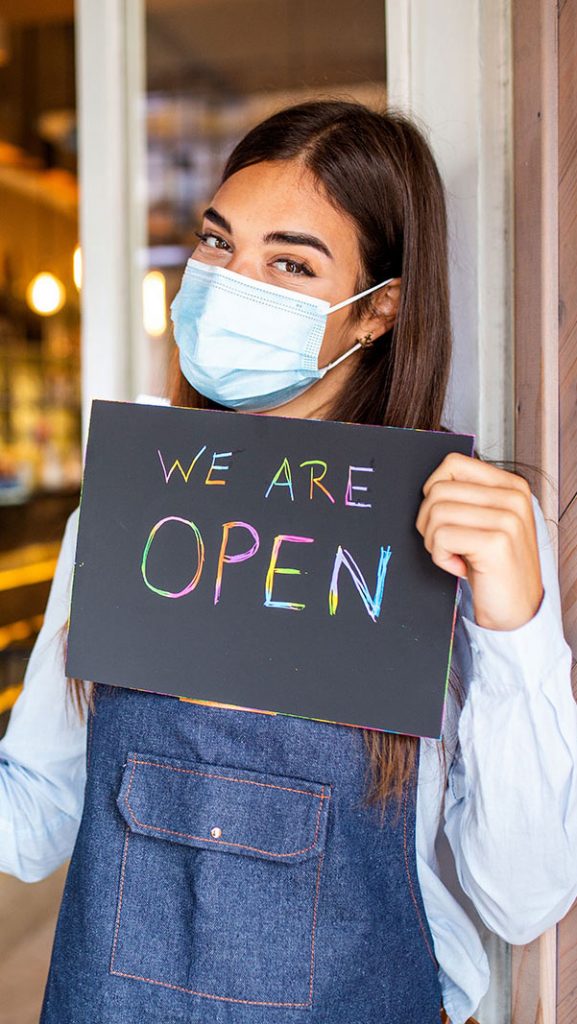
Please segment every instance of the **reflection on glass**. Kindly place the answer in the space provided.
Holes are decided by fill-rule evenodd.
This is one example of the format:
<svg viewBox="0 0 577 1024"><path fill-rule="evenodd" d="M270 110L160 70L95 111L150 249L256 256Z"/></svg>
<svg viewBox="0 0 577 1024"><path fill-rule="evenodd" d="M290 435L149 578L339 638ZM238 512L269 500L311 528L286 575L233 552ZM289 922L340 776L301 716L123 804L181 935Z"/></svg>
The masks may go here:
<svg viewBox="0 0 577 1024"><path fill-rule="evenodd" d="M79 243L75 248L73 254L73 277L74 283L78 291L80 291L82 284L82 273L83 269L82 258L82 251Z"/></svg>
<svg viewBox="0 0 577 1024"><path fill-rule="evenodd" d="M143 283L143 304L144 326L148 334L154 337L162 336L166 329L166 283L164 275L159 271L149 271L145 276Z"/></svg>
<svg viewBox="0 0 577 1024"><path fill-rule="evenodd" d="M166 285L165 303L169 304L178 288L184 264L196 244L195 232L202 212L218 184L226 156L246 131L273 111L291 103L322 96L359 99L372 106L385 106L385 9L384 0L270 0L147 0L147 81L148 269L162 271ZM155 368L150 393L163 394L172 340L165 306L165 328L156 334L145 324L152 348L150 363Z"/></svg>
<svg viewBox="0 0 577 1024"><path fill-rule="evenodd" d="M80 328L79 297L73 281L73 252L78 240L78 193L76 173L75 80L73 5L61 4L48 21L44 4L7 5L0 28L0 736L10 709L19 692L27 659L41 623L66 518L79 501L81 466L80 431Z"/></svg>
<svg viewBox="0 0 577 1024"><path fill-rule="evenodd" d="M7 509L13 505L30 507L50 497L56 511L52 527L55 537L62 529L64 512L78 496L80 477L80 432L79 301L72 275L72 255L77 242L78 194L76 171L76 139L74 33L71 13L49 22L32 4L16 18L6 17L3 26L2 59L0 63L0 216L0 536L0 551L16 543L14 516ZM61 507L57 499L60 494L66 497Z"/></svg>
<svg viewBox="0 0 577 1024"><path fill-rule="evenodd" d="M27 302L32 311L44 316L49 316L58 313L64 305L66 297L64 285L54 274L47 270L36 275L29 284L26 293Z"/></svg>

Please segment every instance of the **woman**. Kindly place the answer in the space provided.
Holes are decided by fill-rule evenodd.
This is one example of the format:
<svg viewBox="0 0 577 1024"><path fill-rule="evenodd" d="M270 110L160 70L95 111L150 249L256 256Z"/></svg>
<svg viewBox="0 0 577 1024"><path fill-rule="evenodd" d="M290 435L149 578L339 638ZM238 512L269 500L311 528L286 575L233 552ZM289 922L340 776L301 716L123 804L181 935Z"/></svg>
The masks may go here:
<svg viewBox="0 0 577 1024"><path fill-rule="evenodd" d="M42 1013L42 1024L161 1022L389 1022L465 1024L488 987L488 966L475 927L441 881L434 839L443 823L462 887L489 928L513 943L526 943L565 914L577 890L577 714L570 687L571 652L564 638L553 549L539 504L522 477L474 458L451 454L423 483L423 499L415 525L434 563L462 579L443 743L294 718L199 704L97 684L90 691L85 791L85 725L65 708L60 628L66 623L78 511L68 521L45 620L2 746L3 869L32 880L48 873L72 853ZM286 109L255 128L236 146L208 209L172 313L179 358L170 394L172 404L440 430L450 357L446 216L442 183L429 147L417 126L395 111L379 114L347 102L317 102ZM331 303L322 339L300 330L294 299L303 295ZM293 797L316 809L313 839L288 806ZM200 835L197 819L207 804L226 823ZM275 309L296 317L290 337L274 329ZM289 844L282 863L270 846L279 829ZM249 837L226 846L227 822Z"/></svg>

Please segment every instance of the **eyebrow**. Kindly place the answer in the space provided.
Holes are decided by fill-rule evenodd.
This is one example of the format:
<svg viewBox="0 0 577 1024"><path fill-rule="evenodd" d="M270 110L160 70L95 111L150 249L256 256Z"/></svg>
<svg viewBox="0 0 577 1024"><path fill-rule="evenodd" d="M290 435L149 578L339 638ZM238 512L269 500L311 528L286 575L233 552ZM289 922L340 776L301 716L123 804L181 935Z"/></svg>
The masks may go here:
<svg viewBox="0 0 577 1024"><path fill-rule="evenodd" d="M301 233L285 232L276 231L265 235L263 241L267 244L276 244L281 243L298 246L307 246L315 249L332 259L332 254L324 242L316 236Z"/></svg>
<svg viewBox="0 0 577 1024"><path fill-rule="evenodd" d="M232 235L232 228L229 222L213 207L208 207L203 214L203 219L208 219Z"/></svg>
<svg viewBox="0 0 577 1024"><path fill-rule="evenodd" d="M286 244L313 248L332 259L332 254L328 247L322 240L315 236L298 232L277 231L268 233L264 236L263 240L265 244ZM203 214L203 218L207 219L232 235L232 228L228 220L213 207L208 207Z"/></svg>

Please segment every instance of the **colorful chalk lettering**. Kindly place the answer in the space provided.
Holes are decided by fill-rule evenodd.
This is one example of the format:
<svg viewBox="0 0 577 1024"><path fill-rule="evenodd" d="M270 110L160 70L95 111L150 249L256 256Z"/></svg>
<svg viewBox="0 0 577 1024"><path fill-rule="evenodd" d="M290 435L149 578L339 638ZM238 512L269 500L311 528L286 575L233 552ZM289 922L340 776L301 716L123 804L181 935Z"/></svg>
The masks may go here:
<svg viewBox="0 0 577 1024"><path fill-rule="evenodd" d="M235 522L228 522L223 524L223 536L218 560L214 600L215 606L220 599L223 568L225 564L233 564L245 561L253 557L258 550L260 542L259 536L257 530L249 524L241 521ZM236 528L244 528L253 536L253 543L250 549L245 552L230 555L226 553L230 530Z"/></svg>
<svg viewBox="0 0 577 1024"><path fill-rule="evenodd" d="M296 611L304 609L305 605L304 603L287 602L272 600L272 595L273 583L275 574L300 575L302 571L295 568L277 567L277 560L280 549L283 542L294 543L313 543L313 538L300 536L288 535L277 535L274 539L269 567L266 576L264 606L272 608L283 608Z"/></svg>
<svg viewBox="0 0 577 1024"><path fill-rule="evenodd" d="M191 521L178 516L170 516L164 518L154 525L147 539L142 556L141 567L142 576L147 587L154 592L163 597L178 598L185 596L195 589L201 577L204 563L205 551L202 537L195 523ZM195 574L185 588L177 592L168 591L155 587L148 579L146 570L149 551L154 539L160 528L169 522L180 522L191 528L196 538L197 552L197 566Z"/></svg>
<svg viewBox="0 0 577 1024"><path fill-rule="evenodd" d="M329 615L336 615L339 600L338 583L340 570L343 565L348 569L370 617L375 623L378 619L381 609L387 568L392 553L389 545L386 550L381 546L374 598L370 593L365 579L358 566L349 551L339 546L335 558L329 593Z"/></svg>

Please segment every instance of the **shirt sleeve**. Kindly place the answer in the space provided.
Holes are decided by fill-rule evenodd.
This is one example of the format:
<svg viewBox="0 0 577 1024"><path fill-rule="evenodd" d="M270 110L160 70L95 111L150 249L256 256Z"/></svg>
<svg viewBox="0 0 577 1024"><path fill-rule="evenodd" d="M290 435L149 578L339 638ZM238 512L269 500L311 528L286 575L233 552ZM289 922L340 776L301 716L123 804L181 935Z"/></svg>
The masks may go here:
<svg viewBox="0 0 577 1024"><path fill-rule="evenodd" d="M444 828L453 852L460 884L489 928L511 943L524 945L562 918L577 896L577 709L571 688L572 653L563 633L559 585L553 544L538 501L533 494L544 594L540 607L532 619L515 630L502 631L485 628L475 622L470 587L464 585L461 618L468 647L466 693L458 725L458 740L448 779Z"/></svg>
<svg viewBox="0 0 577 1024"><path fill-rule="evenodd" d="M64 669L64 650L61 629L68 622L79 510L78 506L68 518L47 603L43 624L34 644L25 672L23 688L12 710L6 734L0 742L0 870L12 874L25 881L37 881L54 871L72 852L82 812L85 780L86 722L82 721L71 701Z"/></svg>

